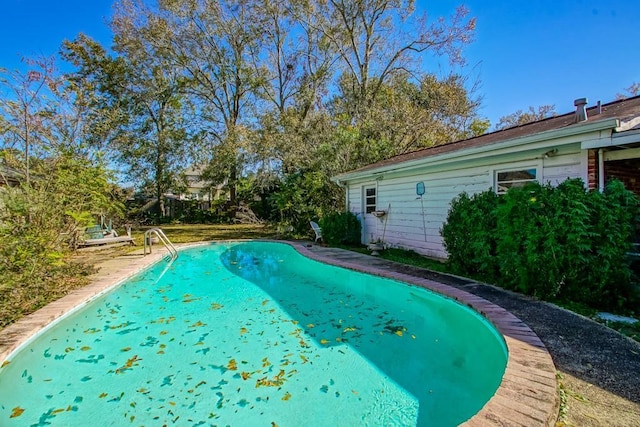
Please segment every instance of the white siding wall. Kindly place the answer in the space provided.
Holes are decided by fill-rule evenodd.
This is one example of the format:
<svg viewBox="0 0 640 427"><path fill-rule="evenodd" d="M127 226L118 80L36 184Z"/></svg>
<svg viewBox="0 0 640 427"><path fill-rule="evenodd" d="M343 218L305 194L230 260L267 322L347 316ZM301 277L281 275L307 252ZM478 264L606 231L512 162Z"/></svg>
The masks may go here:
<svg viewBox="0 0 640 427"><path fill-rule="evenodd" d="M543 159L543 172L542 183L550 182L555 186L568 178L582 178L586 180L587 163L586 150L580 150L579 145L575 144L560 150L556 156Z"/></svg>
<svg viewBox="0 0 640 427"><path fill-rule="evenodd" d="M446 254L440 233L440 229L447 216L451 200L462 192L473 194L493 188L494 171L520 165L534 165L538 170L539 179L543 183L550 182L555 185L570 177L584 177L586 172L586 158L577 143L562 147L555 155L544 157L545 151L525 152L506 154L485 159L474 159L461 163L444 166L433 165L417 171L405 172L399 171L384 174L375 181L370 179L351 182L347 190L349 209L369 223L373 220L377 221L377 227L368 227L362 243L368 242L372 233L373 240L380 239L389 245L410 249L429 256L444 258ZM389 214L379 219L375 219L362 211L362 187L373 183L377 181L377 209L389 210ZM416 193L416 183L423 181L426 188L426 194L422 197L423 209L419 198Z"/></svg>

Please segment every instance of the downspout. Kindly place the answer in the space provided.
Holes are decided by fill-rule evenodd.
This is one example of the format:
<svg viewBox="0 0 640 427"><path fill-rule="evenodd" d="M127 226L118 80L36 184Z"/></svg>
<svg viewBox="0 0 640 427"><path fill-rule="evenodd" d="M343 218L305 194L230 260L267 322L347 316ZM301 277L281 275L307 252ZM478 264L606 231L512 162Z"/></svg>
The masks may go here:
<svg viewBox="0 0 640 427"><path fill-rule="evenodd" d="M601 147L598 151L598 188L600 192L603 192L604 190L605 177L604 176L604 151Z"/></svg>

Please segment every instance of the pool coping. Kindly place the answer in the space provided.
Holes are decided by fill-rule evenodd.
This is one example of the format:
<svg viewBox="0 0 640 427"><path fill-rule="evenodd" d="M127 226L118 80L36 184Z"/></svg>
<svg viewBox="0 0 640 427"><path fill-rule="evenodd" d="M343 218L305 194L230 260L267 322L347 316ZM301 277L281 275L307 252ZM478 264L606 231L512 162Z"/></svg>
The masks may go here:
<svg viewBox="0 0 640 427"><path fill-rule="evenodd" d="M470 427L489 426L554 426L557 417L559 404L556 381L556 370L550 355L541 340L527 325L510 312L482 298L461 290L429 279L425 279L394 271L384 270L373 266L341 260L309 250L314 246L306 242L268 240L289 245L303 256L327 264L401 281L428 289L453 299L474 309L490 321L503 336L508 350L507 366L498 390L479 412L461 425ZM45 328L69 313L79 309L160 260L166 255L166 250L160 249L150 255L144 256L138 252L111 259L98 265L99 271L90 277L91 283L85 287L75 290L31 314L0 330L0 366L4 366L12 353L31 341ZM200 242L176 246L179 250L212 243Z"/></svg>

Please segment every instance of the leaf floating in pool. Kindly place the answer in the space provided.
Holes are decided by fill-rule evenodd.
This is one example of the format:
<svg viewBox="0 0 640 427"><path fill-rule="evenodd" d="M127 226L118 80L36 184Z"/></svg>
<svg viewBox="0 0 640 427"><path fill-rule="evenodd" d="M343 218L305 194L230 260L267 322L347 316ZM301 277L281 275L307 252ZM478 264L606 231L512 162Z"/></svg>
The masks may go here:
<svg viewBox="0 0 640 427"><path fill-rule="evenodd" d="M100 394L99 397L99 398L103 399L101 398L104 398L108 396L108 394L104 392Z"/></svg>
<svg viewBox="0 0 640 427"><path fill-rule="evenodd" d="M127 327L133 324L133 323L128 321L118 325L111 326L108 328L112 330L121 329Z"/></svg>
<svg viewBox="0 0 640 427"><path fill-rule="evenodd" d="M307 328L311 329L315 327L316 326L312 323L308 323L310 324L307 324Z"/></svg>
<svg viewBox="0 0 640 427"><path fill-rule="evenodd" d="M218 303L212 303L210 308L213 310L218 310L222 308L224 306Z"/></svg>
<svg viewBox="0 0 640 427"><path fill-rule="evenodd" d="M243 372L242 371L241 376L243 380L248 380L246 379L250 378L251 374L248 372Z"/></svg>
<svg viewBox="0 0 640 427"><path fill-rule="evenodd" d="M91 347L87 346L83 346L82 348L81 346L81 351L87 351L91 349Z"/></svg>
<svg viewBox="0 0 640 427"><path fill-rule="evenodd" d="M75 350L75 348L71 347L67 347L66 349L65 347L65 352L68 353Z"/></svg>
<svg viewBox="0 0 640 427"><path fill-rule="evenodd" d="M159 335L165 335L169 332L165 330L164 330L162 331L160 331Z"/></svg>
<svg viewBox="0 0 640 427"><path fill-rule="evenodd" d="M119 402L121 400L125 393L123 392L121 392L120 395L116 396L109 400L107 401L110 402Z"/></svg>
<svg viewBox="0 0 640 427"><path fill-rule="evenodd" d="M416 339L416 336L412 334L411 337L412 339Z"/></svg>
<svg viewBox="0 0 640 427"><path fill-rule="evenodd" d="M271 424L272 427L279 427L276 423L272 421Z"/></svg>
<svg viewBox="0 0 640 427"><path fill-rule="evenodd" d="M248 331L248 329L244 327L243 326L240 330L240 335L243 335L247 333Z"/></svg>
<svg viewBox="0 0 640 427"><path fill-rule="evenodd" d="M262 386L269 387L279 387L283 385L286 379L282 377L286 374L284 370L280 370L279 374L274 377L273 380L269 380L266 376L256 381L256 389Z"/></svg>
<svg viewBox="0 0 640 427"><path fill-rule="evenodd" d="M394 334L398 336L403 336L403 333L407 331L407 330L404 326L398 325L388 325L383 328L385 332Z"/></svg>
<svg viewBox="0 0 640 427"><path fill-rule="evenodd" d="M134 366L138 366L138 361L143 360L140 358L136 355L135 354L132 358L128 359L126 363L115 371L116 374L120 374L127 370L131 369Z"/></svg>
<svg viewBox="0 0 640 427"><path fill-rule="evenodd" d="M4 368L6 366L11 363L9 360L5 360L0 367L0 368Z"/></svg>
<svg viewBox="0 0 640 427"><path fill-rule="evenodd" d="M326 345L330 342L329 341L325 339L321 339L320 342L322 345Z"/></svg>
<svg viewBox="0 0 640 427"><path fill-rule="evenodd" d="M271 364L268 359L269 358L265 357L262 360L262 367L267 367L271 365Z"/></svg>
<svg viewBox="0 0 640 427"><path fill-rule="evenodd" d="M306 356L302 355L300 355L301 360L302 358L303 364L304 364L308 362L308 360Z"/></svg>
<svg viewBox="0 0 640 427"><path fill-rule="evenodd" d="M264 306L270 301L268 300L263 300L262 302L262 306Z"/></svg>
<svg viewBox="0 0 640 427"><path fill-rule="evenodd" d="M10 413L10 418L15 418L21 416L24 412L26 410L18 406L13 408L11 414Z"/></svg>
<svg viewBox="0 0 640 427"><path fill-rule="evenodd" d="M344 328L343 331L344 333L349 332L353 332L357 330L355 327L346 327L348 328Z"/></svg>
<svg viewBox="0 0 640 427"><path fill-rule="evenodd" d="M86 334L94 334L100 332L100 329L94 328L89 328L83 331Z"/></svg>
<svg viewBox="0 0 640 427"><path fill-rule="evenodd" d="M288 391L282 398L283 401L288 401L291 397L291 395Z"/></svg>
<svg viewBox="0 0 640 427"><path fill-rule="evenodd" d="M126 348L122 348L121 351L122 352L127 352L131 350L131 347L124 347Z"/></svg>
<svg viewBox="0 0 640 427"><path fill-rule="evenodd" d="M206 324L200 321L197 321L197 322L189 326L192 327L201 327L206 326Z"/></svg>
<svg viewBox="0 0 640 427"><path fill-rule="evenodd" d="M227 367L228 370L237 370L237 364L235 359L231 359L228 364Z"/></svg>

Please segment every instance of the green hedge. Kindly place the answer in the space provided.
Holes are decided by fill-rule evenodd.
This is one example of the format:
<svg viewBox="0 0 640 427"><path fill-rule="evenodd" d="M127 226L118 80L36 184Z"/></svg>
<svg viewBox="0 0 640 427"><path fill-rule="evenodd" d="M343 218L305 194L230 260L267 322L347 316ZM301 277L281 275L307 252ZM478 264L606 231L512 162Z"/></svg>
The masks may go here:
<svg viewBox="0 0 640 427"><path fill-rule="evenodd" d="M327 215L320 219L319 224L322 230L323 241L331 245L342 244L353 245L357 245L361 243L361 225L356 215L350 212L335 212Z"/></svg>
<svg viewBox="0 0 640 427"><path fill-rule="evenodd" d="M448 217L441 231L451 267L455 272L494 282L503 287L546 299L563 299L603 308L628 306L632 297L631 276L627 254L634 236L638 209L638 199L618 181L610 182L603 193L586 190L582 179L570 179L556 187L534 183L521 188L512 188L504 196L497 196L491 191L469 196L463 193L452 202Z"/></svg>

